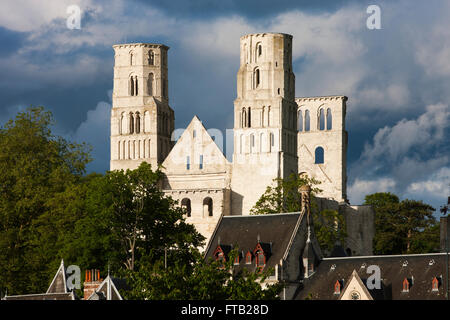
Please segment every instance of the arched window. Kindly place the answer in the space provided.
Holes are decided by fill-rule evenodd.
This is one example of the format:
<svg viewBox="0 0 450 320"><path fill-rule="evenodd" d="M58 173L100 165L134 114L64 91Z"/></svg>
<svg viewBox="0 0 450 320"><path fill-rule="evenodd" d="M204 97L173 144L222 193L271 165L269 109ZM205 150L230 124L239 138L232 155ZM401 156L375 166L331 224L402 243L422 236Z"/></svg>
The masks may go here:
<svg viewBox="0 0 450 320"><path fill-rule="evenodd" d="M124 112L122 112L120 118L120 134L126 134L127 130L126 129L126 117Z"/></svg>
<svg viewBox="0 0 450 320"><path fill-rule="evenodd" d="M150 65L154 65L154 52L151 50L149 50L148 55L148 64Z"/></svg>
<svg viewBox="0 0 450 320"><path fill-rule="evenodd" d="M317 147L315 150L315 164L323 164L324 162L324 149L321 147Z"/></svg>
<svg viewBox="0 0 450 320"><path fill-rule="evenodd" d="M130 52L130 64L131 66L135 64L135 54L132 52Z"/></svg>
<svg viewBox="0 0 450 320"><path fill-rule="evenodd" d="M186 211L187 217L191 217L191 200L188 198L183 198L181 202L181 207L185 209Z"/></svg>
<svg viewBox="0 0 450 320"><path fill-rule="evenodd" d="M269 152L273 152L272 151L274 147L274 134L272 133L271 132L269 136L270 138Z"/></svg>
<svg viewBox="0 0 450 320"><path fill-rule="evenodd" d="M264 121L265 119L265 108L263 105L261 113L261 127L264 127L265 125Z"/></svg>
<svg viewBox="0 0 450 320"><path fill-rule="evenodd" d="M254 71L254 87L255 89L259 87L260 83L260 72L259 68L256 68Z"/></svg>
<svg viewBox="0 0 450 320"><path fill-rule="evenodd" d="M255 257L256 255L256 266L260 269L264 268L264 267L266 263L266 259L265 255L263 251L257 251Z"/></svg>
<svg viewBox="0 0 450 320"><path fill-rule="evenodd" d="M153 96L153 90L154 84L153 86L154 81L154 77L153 73L150 73L147 81L147 91L149 96Z"/></svg>
<svg viewBox="0 0 450 320"><path fill-rule="evenodd" d="M136 112L135 123L135 133L140 133L140 120L141 122L140 113L138 112Z"/></svg>
<svg viewBox="0 0 450 320"><path fill-rule="evenodd" d="M213 202L211 198L209 197L208 197L203 200L203 215L204 217L209 216L213 216Z"/></svg>
<svg viewBox="0 0 450 320"><path fill-rule="evenodd" d="M259 61L260 56L261 58L262 52L262 45L261 43L257 43L256 45L255 52L255 62Z"/></svg>
<svg viewBox="0 0 450 320"><path fill-rule="evenodd" d="M327 110L326 117L327 127L326 125L327 129L327 130L331 130L332 128L332 115L331 110L329 107Z"/></svg>
<svg viewBox="0 0 450 320"><path fill-rule="evenodd" d="M151 124L150 113L149 111L145 111L144 114L144 126L143 131L146 132L150 132Z"/></svg>
<svg viewBox="0 0 450 320"><path fill-rule="evenodd" d="M139 95L138 94L138 80L136 75L135 77L135 96Z"/></svg>
<svg viewBox="0 0 450 320"><path fill-rule="evenodd" d="M309 110L305 110L305 121L304 130L306 131L310 131L310 117Z"/></svg>
<svg viewBox="0 0 450 320"><path fill-rule="evenodd" d="M300 109L298 112L298 131L301 131L299 132L303 131L303 117L302 112Z"/></svg>
<svg viewBox="0 0 450 320"><path fill-rule="evenodd" d="M324 109L321 108L319 111L319 117L318 122L319 126L318 129L321 130L325 130L325 118Z"/></svg>
<svg viewBox="0 0 450 320"><path fill-rule="evenodd" d="M260 135L259 148L259 152L261 153L265 152L264 141L265 140L264 137L264 133L261 133Z"/></svg>
<svg viewBox="0 0 450 320"><path fill-rule="evenodd" d="M135 94L135 90L134 77L132 76L130 77L129 86L129 90L130 96L134 96Z"/></svg>
<svg viewBox="0 0 450 320"><path fill-rule="evenodd" d="M255 138L254 134L251 134L250 137L250 153L253 153L254 152L255 142Z"/></svg>
<svg viewBox="0 0 450 320"><path fill-rule="evenodd" d="M267 119L267 126L270 127L271 123L271 108L272 107L268 106Z"/></svg>
<svg viewBox="0 0 450 320"><path fill-rule="evenodd" d="M244 107L242 110L242 122L241 127L244 128L246 127L247 121L246 111Z"/></svg>
<svg viewBox="0 0 450 320"><path fill-rule="evenodd" d="M248 126L250 129L251 125L251 107L248 107Z"/></svg>
<svg viewBox="0 0 450 320"><path fill-rule="evenodd" d="M130 112L129 115L129 133L132 134L134 133L134 118L133 113Z"/></svg>
<svg viewBox="0 0 450 320"><path fill-rule="evenodd" d="M240 146L240 154L244 153L243 152L243 136L241 133L240 138L239 144Z"/></svg>

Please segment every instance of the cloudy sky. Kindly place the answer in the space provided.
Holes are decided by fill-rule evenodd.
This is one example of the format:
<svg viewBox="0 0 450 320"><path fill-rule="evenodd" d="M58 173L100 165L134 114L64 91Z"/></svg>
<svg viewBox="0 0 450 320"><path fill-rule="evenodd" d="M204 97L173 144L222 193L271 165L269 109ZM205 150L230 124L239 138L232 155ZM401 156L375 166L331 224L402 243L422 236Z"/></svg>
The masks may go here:
<svg viewBox="0 0 450 320"><path fill-rule="evenodd" d="M169 85L170 105L175 111L177 128L185 128L195 114L207 128L227 129L233 127L232 116L239 59L239 37L247 33L280 32L293 34L293 66L296 77L296 96L348 95L347 128L349 135L348 164L348 192L351 203L360 204L367 193L391 191L403 198L423 200L438 208L445 203L449 194L450 172L450 2L446 0L361 1L251 0L142 1L120 0L2 0L0 14L0 123L4 123L29 105L42 105L52 111L56 120L55 133L79 142L84 141L92 144L94 161L89 165L89 171L103 172L109 168L109 131L113 69L113 44L129 42L150 42L163 43L169 46ZM381 10L381 29L367 29L367 6L378 5ZM77 5L81 11L81 29L69 29L67 23L72 13L70 5Z"/></svg>

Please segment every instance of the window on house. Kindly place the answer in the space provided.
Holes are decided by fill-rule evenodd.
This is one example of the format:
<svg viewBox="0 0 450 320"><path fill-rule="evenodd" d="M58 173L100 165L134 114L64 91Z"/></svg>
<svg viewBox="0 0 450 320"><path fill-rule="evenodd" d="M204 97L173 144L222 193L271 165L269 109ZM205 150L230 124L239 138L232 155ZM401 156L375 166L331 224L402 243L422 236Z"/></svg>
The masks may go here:
<svg viewBox="0 0 450 320"><path fill-rule="evenodd" d="M402 286L402 292L409 292L410 287L410 283L408 279L406 277L403 281Z"/></svg>
<svg viewBox="0 0 450 320"><path fill-rule="evenodd" d="M234 265L239 265L240 261L240 255L239 254L235 257L234 261Z"/></svg>
<svg viewBox="0 0 450 320"><path fill-rule="evenodd" d="M225 263L226 261L224 253L221 251L216 254L216 261L219 261L220 263L219 267L220 269L224 269L225 267Z"/></svg>
<svg viewBox="0 0 450 320"><path fill-rule="evenodd" d="M256 254L256 262L257 266L261 268L265 266L265 261L266 263L265 259L266 260L264 252L260 251L259 250Z"/></svg>
<svg viewBox="0 0 450 320"><path fill-rule="evenodd" d="M315 150L315 164L323 164L324 162L324 149L321 147L317 147Z"/></svg>
<svg viewBox="0 0 450 320"><path fill-rule="evenodd" d="M432 281L432 291L434 292L439 291L439 279L436 277L434 277Z"/></svg>
<svg viewBox="0 0 450 320"><path fill-rule="evenodd" d="M334 288L334 294L339 295L341 292L341 284L339 280L338 279L335 283Z"/></svg>
<svg viewBox="0 0 450 320"><path fill-rule="evenodd" d="M247 264L251 264L252 262L252 255L250 251L248 251L245 257L245 263Z"/></svg>

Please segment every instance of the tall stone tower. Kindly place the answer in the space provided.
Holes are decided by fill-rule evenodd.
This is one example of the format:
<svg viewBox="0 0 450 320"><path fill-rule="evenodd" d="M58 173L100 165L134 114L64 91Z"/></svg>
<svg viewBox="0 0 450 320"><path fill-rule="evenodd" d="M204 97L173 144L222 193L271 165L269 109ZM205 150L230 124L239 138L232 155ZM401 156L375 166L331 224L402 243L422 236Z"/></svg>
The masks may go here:
<svg viewBox="0 0 450 320"><path fill-rule="evenodd" d="M145 161L151 164L153 168L164 160L172 147L171 134L174 128L174 111L169 107L168 88L168 47L160 44L140 43L122 44L113 46L115 53L114 81L111 117L111 153L110 170L125 169L136 169L141 162Z"/></svg>
<svg viewBox="0 0 450 320"><path fill-rule="evenodd" d="M297 173L298 164L297 151L297 106L295 102L295 77L292 70L292 35L276 33L249 34L240 38L240 66L237 76L237 97L234 102L234 148L232 174L232 213L246 215L264 192L267 186L272 184L274 178L284 178L293 173Z"/></svg>
<svg viewBox="0 0 450 320"><path fill-rule="evenodd" d="M346 104L347 96L323 96L321 97L311 97L297 98L298 110L298 167L299 173L304 173L322 182L318 187L323 191L318 195L324 198L333 199L339 202L347 202L346 186L347 182L346 167L346 157L348 141L348 134L345 127Z"/></svg>

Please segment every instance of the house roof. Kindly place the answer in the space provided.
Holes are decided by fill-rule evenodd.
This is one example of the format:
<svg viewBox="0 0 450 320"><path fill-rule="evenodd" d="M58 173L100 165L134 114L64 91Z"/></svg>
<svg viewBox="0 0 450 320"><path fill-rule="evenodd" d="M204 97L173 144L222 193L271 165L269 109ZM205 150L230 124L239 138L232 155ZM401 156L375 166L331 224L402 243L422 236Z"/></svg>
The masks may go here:
<svg viewBox="0 0 450 320"><path fill-rule="evenodd" d="M367 286L367 280L374 272L368 272L368 267L372 265L380 267L381 277L381 285L380 289L373 289L367 288L373 298L375 300L436 300L445 299L446 281L446 257L444 253L433 254L401 255L327 258L323 259L318 266L315 273L309 278L304 280L302 289L297 296L296 299L338 300L340 297L334 294L334 285L337 280L343 280L344 287L351 278L354 269L362 281ZM402 292L402 283L405 278L411 279L412 283L409 292ZM432 282L434 277L440 278L440 285L438 291L432 291Z"/></svg>
<svg viewBox="0 0 450 320"><path fill-rule="evenodd" d="M74 292L69 292L65 293L52 293L34 294L18 295L10 296L6 296L2 299L4 300L77 300L77 298Z"/></svg>
<svg viewBox="0 0 450 320"><path fill-rule="evenodd" d="M238 268L255 269L255 265L246 265L244 257L248 251L253 252L259 243L266 255L266 268L274 267L285 255L289 248L292 236L295 233L297 224L300 223L302 215L299 213L289 213L285 214L252 215L248 216L223 216L219 222L206 250L205 259L211 258L219 244L222 247L228 246L233 247L238 247L241 255L240 263Z"/></svg>
<svg viewBox="0 0 450 320"><path fill-rule="evenodd" d="M120 295L119 290L127 290L128 288L127 284L126 284L125 280L112 277L108 275L93 293L89 296L87 300L123 300L122 296Z"/></svg>

